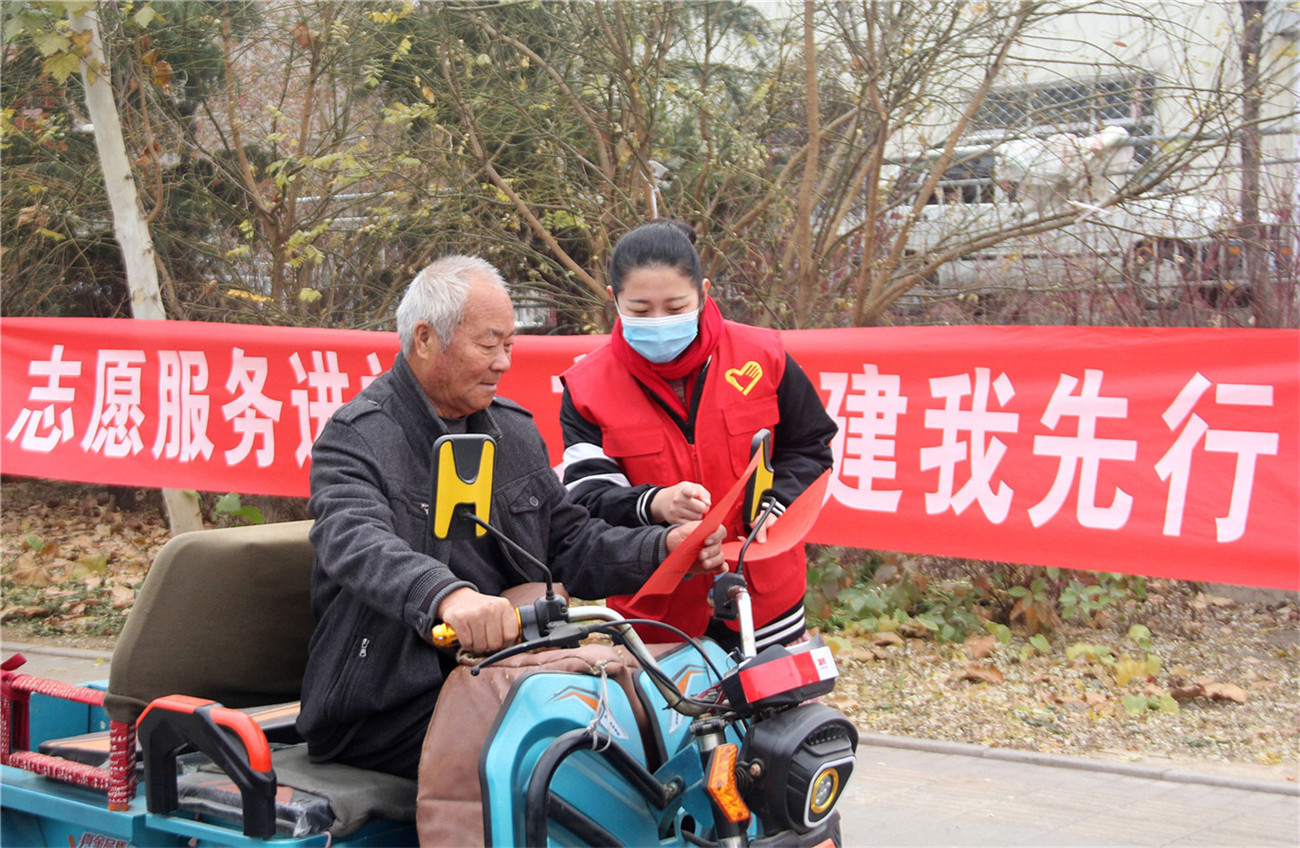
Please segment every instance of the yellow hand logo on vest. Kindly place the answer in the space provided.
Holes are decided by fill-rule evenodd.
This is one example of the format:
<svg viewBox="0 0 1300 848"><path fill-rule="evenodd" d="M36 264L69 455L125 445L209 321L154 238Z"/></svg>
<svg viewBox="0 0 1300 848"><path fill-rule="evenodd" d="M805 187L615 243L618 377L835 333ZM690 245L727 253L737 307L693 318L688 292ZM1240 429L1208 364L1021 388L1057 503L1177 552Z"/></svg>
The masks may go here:
<svg viewBox="0 0 1300 848"><path fill-rule="evenodd" d="M729 369L725 373L725 380L745 395L747 396L763 375L762 367L756 362L751 359L740 368Z"/></svg>

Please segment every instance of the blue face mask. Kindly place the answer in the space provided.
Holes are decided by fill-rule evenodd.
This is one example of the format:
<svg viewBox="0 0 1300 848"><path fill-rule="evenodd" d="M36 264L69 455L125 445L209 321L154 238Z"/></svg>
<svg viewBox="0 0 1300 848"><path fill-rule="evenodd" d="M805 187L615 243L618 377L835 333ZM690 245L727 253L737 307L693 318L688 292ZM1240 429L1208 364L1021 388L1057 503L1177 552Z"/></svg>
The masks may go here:
<svg viewBox="0 0 1300 848"><path fill-rule="evenodd" d="M623 337L636 352L649 361L655 363L665 363L674 359L684 351L696 337L698 332L698 310L687 313L658 317L629 317L620 313Z"/></svg>

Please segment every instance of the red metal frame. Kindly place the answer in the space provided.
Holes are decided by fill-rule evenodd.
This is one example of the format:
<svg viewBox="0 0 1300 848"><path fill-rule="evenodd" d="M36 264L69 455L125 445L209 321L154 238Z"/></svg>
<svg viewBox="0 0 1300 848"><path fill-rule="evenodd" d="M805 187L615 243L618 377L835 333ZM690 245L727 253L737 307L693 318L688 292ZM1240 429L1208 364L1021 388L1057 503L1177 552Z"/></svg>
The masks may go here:
<svg viewBox="0 0 1300 848"><path fill-rule="evenodd" d="M98 690L62 683L15 672L26 660L19 654L6 661L0 669L0 763L107 793L109 810L125 810L136 794L136 734L135 725L114 720L109 721L110 752L108 768L94 767L29 750L30 695L34 693L99 707L103 705L104 693Z"/></svg>

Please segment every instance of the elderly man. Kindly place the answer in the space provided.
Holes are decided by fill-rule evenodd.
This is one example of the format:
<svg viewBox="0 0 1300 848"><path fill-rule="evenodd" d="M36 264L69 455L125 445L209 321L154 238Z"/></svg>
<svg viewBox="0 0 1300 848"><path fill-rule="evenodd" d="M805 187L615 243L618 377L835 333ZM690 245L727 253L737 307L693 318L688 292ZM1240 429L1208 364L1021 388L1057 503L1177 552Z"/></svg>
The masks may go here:
<svg viewBox="0 0 1300 848"><path fill-rule="evenodd" d="M579 596L593 598L635 591L694 527L612 528L569 500L549 464L545 446L528 410L497 396L498 382L510 367L514 328L512 303L497 270L480 259L455 255L434 262L415 277L396 312L401 351L393 367L333 415L313 447L310 509L316 520L310 535L316 554L312 590L316 629L311 641L298 726L315 761L336 760L409 777L416 776L422 740L442 684L456 660L431 646L431 629L441 621L455 627L463 647L475 653L492 652L518 639L518 621L511 605L498 595L508 587L524 582L491 535L467 541L435 541L427 530L432 444L446 433L487 433L497 441L492 515L502 531L552 568L554 575ZM695 570L707 574L725 568L718 531L701 552Z"/></svg>

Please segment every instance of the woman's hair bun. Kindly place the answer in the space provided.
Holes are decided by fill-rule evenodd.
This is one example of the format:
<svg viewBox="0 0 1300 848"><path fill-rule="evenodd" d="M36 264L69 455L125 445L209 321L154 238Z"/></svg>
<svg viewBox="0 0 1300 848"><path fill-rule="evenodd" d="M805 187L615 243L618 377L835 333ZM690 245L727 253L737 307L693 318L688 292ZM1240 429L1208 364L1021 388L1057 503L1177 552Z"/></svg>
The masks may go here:
<svg viewBox="0 0 1300 848"><path fill-rule="evenodd" d="M686 235L692 245L696 244L696 234L693 228L683 220L666 218L657 220L662 223L673 226L678 229Z"/></svg>

